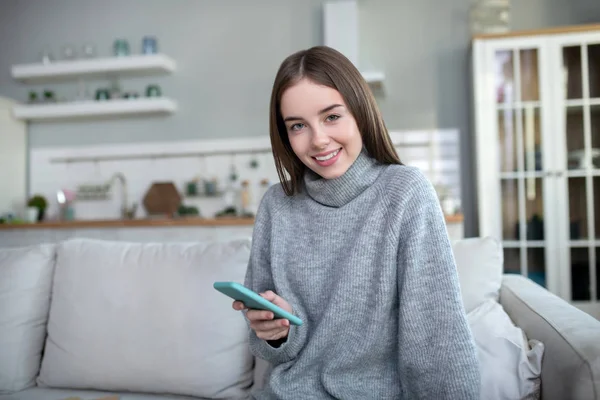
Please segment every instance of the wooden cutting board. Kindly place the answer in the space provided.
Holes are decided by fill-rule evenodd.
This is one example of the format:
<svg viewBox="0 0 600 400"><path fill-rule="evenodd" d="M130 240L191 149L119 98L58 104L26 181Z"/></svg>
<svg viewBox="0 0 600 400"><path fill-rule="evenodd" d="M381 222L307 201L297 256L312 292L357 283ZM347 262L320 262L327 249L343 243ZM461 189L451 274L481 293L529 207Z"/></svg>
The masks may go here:
<svg viewBox="0 0 600 400"><path fill-rule="evenodd" d="M168 215L170 216L176 213L182 202L182 198L176 186L173 182L155 182L150 187L144 196L143 203L146 212L151 215Z"/></svg>

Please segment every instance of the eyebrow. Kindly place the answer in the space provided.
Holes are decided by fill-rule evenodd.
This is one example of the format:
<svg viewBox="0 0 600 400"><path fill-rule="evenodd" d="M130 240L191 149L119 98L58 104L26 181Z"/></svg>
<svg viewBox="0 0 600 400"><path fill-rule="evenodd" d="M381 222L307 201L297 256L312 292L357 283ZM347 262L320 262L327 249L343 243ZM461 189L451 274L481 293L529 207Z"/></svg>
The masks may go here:
<svg viewBox="0 0 600 400"><path fill-rule="evenodd" d="M343 107L343 105L339 104L333 104L319 111L319 114L322 114L327 112L335 108L339 107ZM285 122L296 120L302 120L302 117L290 116L284 119L284 123Z"/></svg>

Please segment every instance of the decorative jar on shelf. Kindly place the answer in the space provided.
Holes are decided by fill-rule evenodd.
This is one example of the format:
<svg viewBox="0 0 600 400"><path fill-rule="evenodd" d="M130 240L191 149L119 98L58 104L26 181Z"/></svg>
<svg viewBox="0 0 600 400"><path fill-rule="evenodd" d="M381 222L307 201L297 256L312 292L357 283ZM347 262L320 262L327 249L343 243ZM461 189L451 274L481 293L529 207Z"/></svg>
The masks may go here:
<svg viewBox="0 0 600 400"><path fill-rule="evenodd" d="M152 84L150 85L148 85L146 89L146 96L149 97L160 97L162 93L160 88L158 85Z"/></svg>
<svg viewBox="0 0 600 400"><path fill-rule="evenodd" d="M157 41L155 37L149 36L145 36L142 41L142 54L156 54L157 52Z"/></svg>
<svg viewBox="0 0 600 400"><path fill-rule="evenodd" d="M114 54L116 56L129 56L130 52L129 45L127 41L123 39L116 39L113 46Z"/></svg>
<svg viewBox="0 0 600 400"><path fill-rule="evenodd" d="M30 223L36 223L38 220L39 212L39 208L30 206L26 208L26 221Z"/></svg>

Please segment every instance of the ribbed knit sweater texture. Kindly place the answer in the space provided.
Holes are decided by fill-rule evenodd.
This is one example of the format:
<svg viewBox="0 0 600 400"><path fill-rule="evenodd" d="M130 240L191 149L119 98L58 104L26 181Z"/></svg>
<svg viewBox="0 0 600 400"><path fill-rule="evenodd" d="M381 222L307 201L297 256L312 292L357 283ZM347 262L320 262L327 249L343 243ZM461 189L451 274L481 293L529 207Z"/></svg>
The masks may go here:
<svg viewBox="0 0 600 400"><path fill-rule="evenodd" d="M433 186L417 168L407 166L379 164L364 150L344 175L335 179L323 179L311 171L307 172L303 192L287 197L279 184L271 187L262 199L257 215L245 285L257 292L272 290L286 300L304 323L301 327L292 326L286 341L278 348L258 338L253 331L248 331L252 354L269 362L271 371L264 387L252 395L257 399L443 399L461 400L480 399L480 375L476 349L462 303L456 266L443 215Z"/></svg>

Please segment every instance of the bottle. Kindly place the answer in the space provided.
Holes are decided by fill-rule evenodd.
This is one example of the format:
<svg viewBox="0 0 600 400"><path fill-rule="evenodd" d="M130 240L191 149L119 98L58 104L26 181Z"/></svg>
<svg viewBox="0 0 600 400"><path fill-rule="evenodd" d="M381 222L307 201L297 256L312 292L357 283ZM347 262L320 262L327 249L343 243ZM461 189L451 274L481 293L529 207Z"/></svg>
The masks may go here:
<svg viewBox="0 0 600 400"><path fill-rule="evenodd" d="M254 214L253 206L252 201L252 197L249 183L248 179L241 182L241 186L242 186L240 195L241 199L241 212L242 216L249 217L253 216Z"/></svg>

